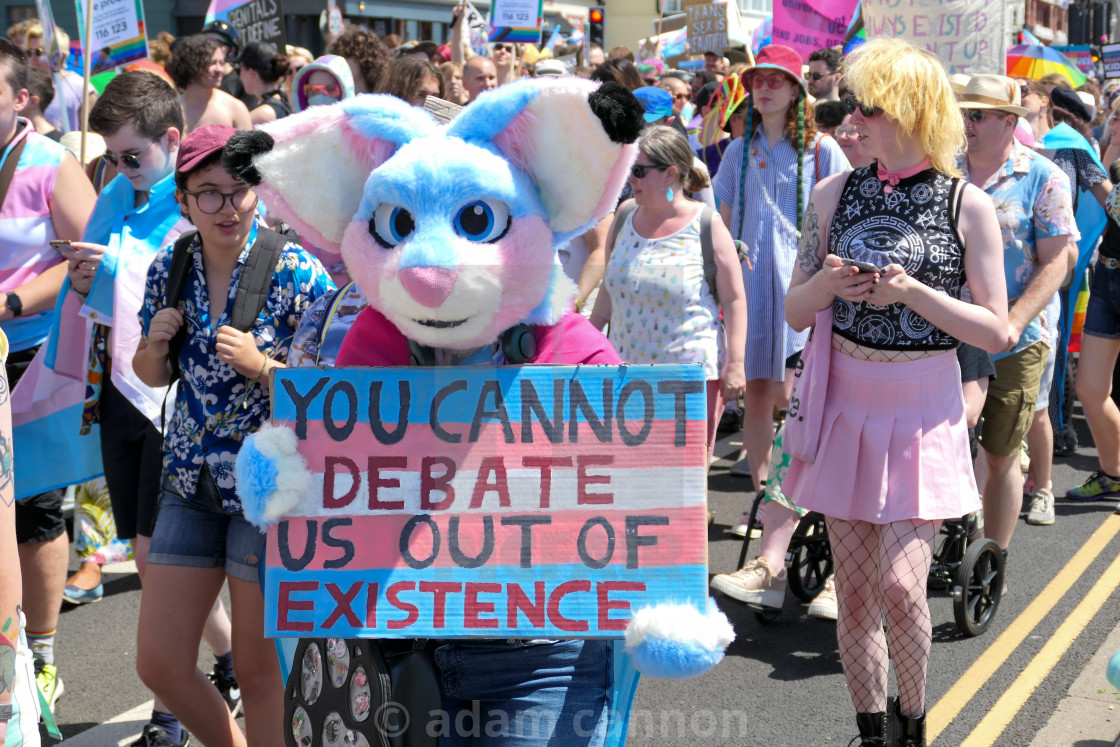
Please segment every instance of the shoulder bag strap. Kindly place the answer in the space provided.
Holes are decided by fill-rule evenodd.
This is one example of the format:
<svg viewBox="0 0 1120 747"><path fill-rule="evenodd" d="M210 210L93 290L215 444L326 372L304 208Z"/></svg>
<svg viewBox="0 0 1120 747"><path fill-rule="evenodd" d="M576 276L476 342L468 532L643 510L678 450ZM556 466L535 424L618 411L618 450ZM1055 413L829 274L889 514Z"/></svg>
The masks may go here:
<svg viewBox="0 0 1120 747"><path fill-rule="evenodd" d="M635 201L630 201L629 205L621 206L616 210L610 231L610 235L614 237L614 242L616 243L621 234L626 222L630 215L636 211L637 205Z"/></svg>
<svg viewBox="0 0 1120 747"><path fill-rule="evenodd" d="M717 267L714 256L714 245L712 227L712 223L715 211L709 205L704 205L701 211L700 220L700 237L704 275L717 308L719 307L719 300L717 284Z"/></svg>
<svg viewBox="0 0 1120 747"><path fill-rule="evenodd" d="M26 143L26 137L19 140L11 149L0 170L0 209L1 209L13 179L22 152Z"/></svg>

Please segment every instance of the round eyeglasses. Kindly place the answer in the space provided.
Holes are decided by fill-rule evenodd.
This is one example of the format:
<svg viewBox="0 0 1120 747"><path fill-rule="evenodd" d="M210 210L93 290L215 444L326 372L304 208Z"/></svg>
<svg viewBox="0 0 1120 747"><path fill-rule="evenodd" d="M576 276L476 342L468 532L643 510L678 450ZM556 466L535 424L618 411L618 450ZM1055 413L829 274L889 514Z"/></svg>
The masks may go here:
<svg viewBox="0 0 1120 747"><path fill-rule="evenodd" d="M206 190L195 192L185 189L180 190L185 194L195 197L199 210L206 214L218 214L224 207L227 200L237 213L247 213L256 208L258 201L257 195L250 188L243 188L231 193L224 193L217 190Z"/></svg>

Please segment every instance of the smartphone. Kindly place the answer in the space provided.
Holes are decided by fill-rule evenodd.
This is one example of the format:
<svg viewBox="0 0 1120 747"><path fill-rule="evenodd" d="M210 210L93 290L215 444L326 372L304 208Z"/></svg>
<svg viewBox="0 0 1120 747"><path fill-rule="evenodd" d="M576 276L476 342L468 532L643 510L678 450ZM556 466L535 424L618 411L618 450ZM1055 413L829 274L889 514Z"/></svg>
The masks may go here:
<svg viewBox="0 0 1120 747"><path fill-rule="evenodd" d="M884 274L884 270L870 263L846 258L841 259L843 265L857 267L861 273L866 272Z"/></svg>
<svg viewBox="0 0 1120 747"><path fill-rule="evenodd" d="M71 258L75 252L71 247L72 241L63 239L54 239L49 242L51 247L57 251L62 256L67 259Z"/></svg>

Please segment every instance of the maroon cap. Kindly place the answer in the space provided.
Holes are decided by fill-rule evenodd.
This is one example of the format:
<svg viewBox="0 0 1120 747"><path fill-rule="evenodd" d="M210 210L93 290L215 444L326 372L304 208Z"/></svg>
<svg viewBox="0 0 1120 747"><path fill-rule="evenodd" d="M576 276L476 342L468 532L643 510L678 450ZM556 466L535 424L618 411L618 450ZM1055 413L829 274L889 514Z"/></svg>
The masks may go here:
<svg viewBox="0 0 1120 747"><path fill-rule="evenodd" d="M224 148L230 137L238 131L231 126L222 124L210 124L191 131L181 142L177 157L176 168L176 173L189 173L208 157Z"/></svg>
<svg viewBox="0 0 1120 747"><path fill-rule="evenodd" d="M806 85L802 73L803 59L799 53L792 48L781 45L770 44L762 48L756 56L756 64L744 71L742 75L742 81L749 90L749 82L751 74L756 70L774 69L783 71L790 75L798 85L807 92Z"/></svg>

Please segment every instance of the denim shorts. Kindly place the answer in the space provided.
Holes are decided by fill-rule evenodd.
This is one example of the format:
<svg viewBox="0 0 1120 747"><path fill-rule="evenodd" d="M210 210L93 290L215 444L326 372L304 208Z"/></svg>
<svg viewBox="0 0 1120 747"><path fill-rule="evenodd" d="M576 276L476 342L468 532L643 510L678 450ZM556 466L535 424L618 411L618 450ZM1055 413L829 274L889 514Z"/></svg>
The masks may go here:
<svg viewBox="0 0 1120 747"><path fill-rule="evenodd" d="M205 480L211 480L204 470L196 500L187 500L164 479L148 556L148 563L206 568L223 567L228 576L253 583L259 582L259 566L263 557L266 535L259 531L240 514L227 513L203 498Z"/></svg>
<svg viewBox="0 0 1120 747"><path fill-rule="evenodd" d="M1120 339L1120 269L1109 269L1098 261L1093 267L1089 293L1089 299L1083 329L1084 333L1097 337L1109 339Z"/></svg>
<svg viewBox="0 0 1120 747"><path fill-rule="evenodd" d="M441 674L444 710L448 717L441 721L440 746L493 745L512 747L552 744L568 747L599 747L605 743L609 718L611 656L608 642L596 640L570 640L549 642L493 640L471 641L445 641L435 649L434 656Z"/></svg>

